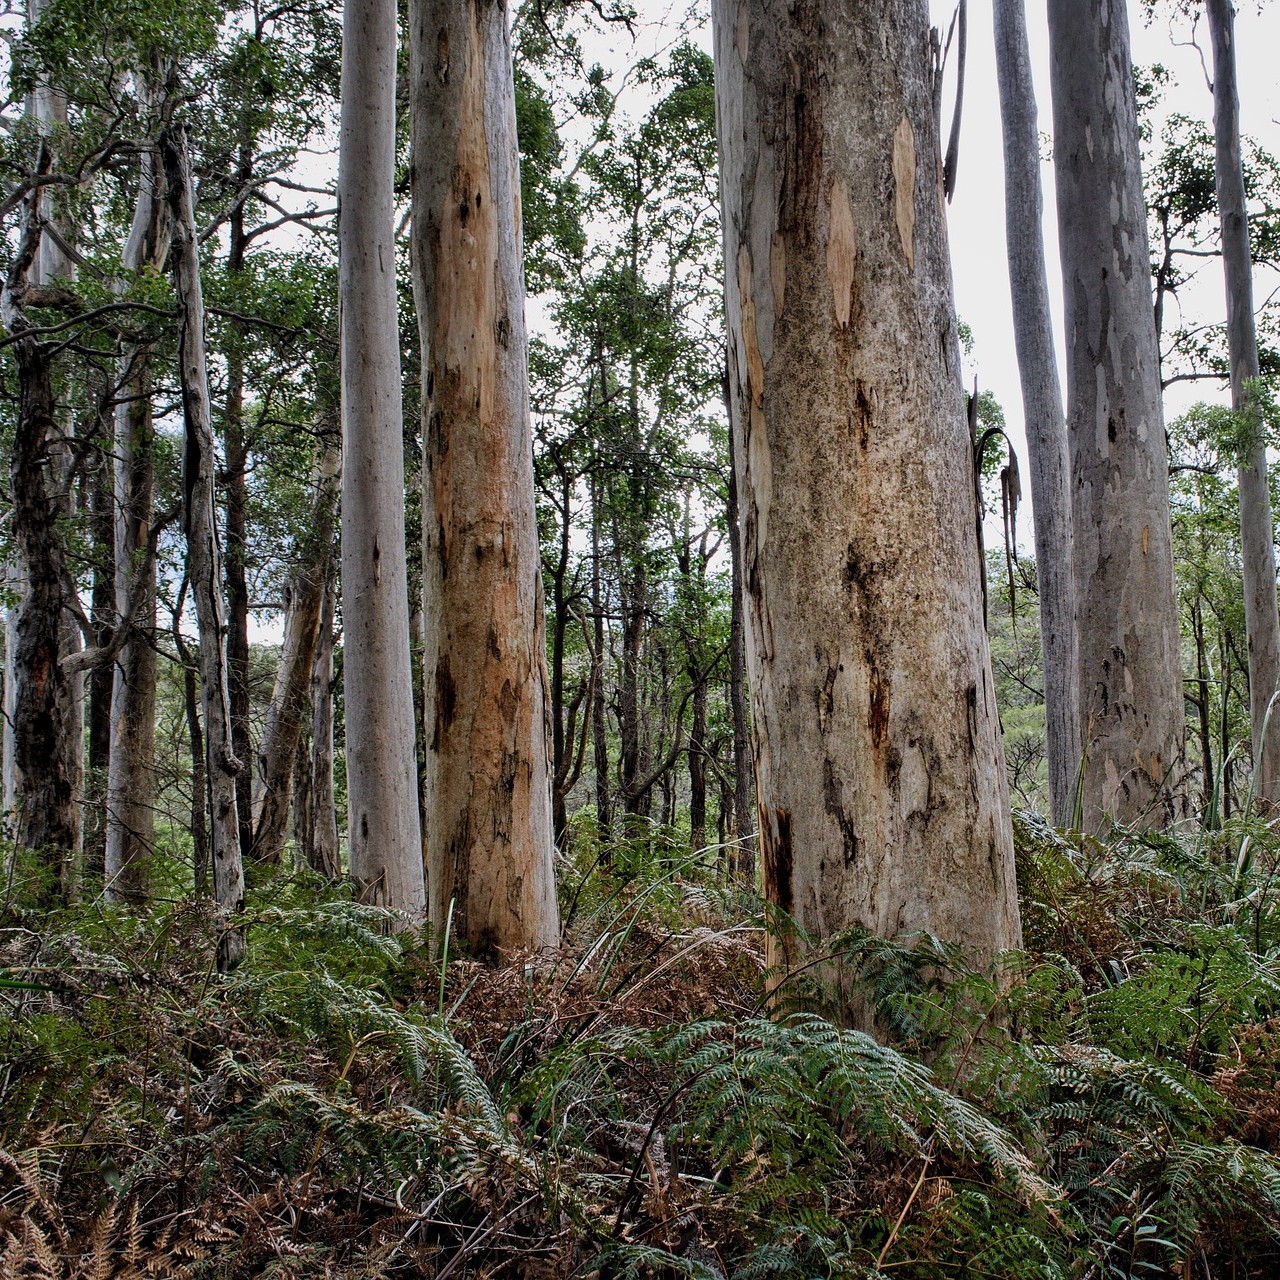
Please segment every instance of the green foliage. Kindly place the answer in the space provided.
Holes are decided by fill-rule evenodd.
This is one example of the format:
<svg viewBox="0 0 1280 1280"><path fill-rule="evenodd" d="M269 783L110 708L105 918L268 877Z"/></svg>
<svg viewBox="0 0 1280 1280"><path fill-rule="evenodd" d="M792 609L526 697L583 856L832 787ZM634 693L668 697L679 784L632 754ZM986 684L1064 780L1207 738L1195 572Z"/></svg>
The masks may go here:
<svg viewBox="0 0 1280 1280"><path fill-rule="evenodd" d="M0 1258L14 1277L69 1275L82 1257L109 1276L163 1255L172 1275L259 1276L287 1256L296 1275L456 1274L921 1277L1183 1276L1189 1258L1218 1275L1269 1276L1280 1259L1280 1114L1273 1097L1280 1056L1280 935L1274 834L1239 821L1180 840L1117 832L1105 841L1055 832L1034 816L1017 819L1018 863L1029 949L979 973L935 939L835 938L845 982L861 983L878 1037L809 1014L767 1009L757 905L719 889L714 864L654 854L655 841L596 851L605 867L569 878L580 909L564 956L491 971L456 958L442 977L427 937L386 932L386 916L306 877L277 879L255 890L247 912L251 956L230 979L214 974L212 919L201 906L159 907L140 917L93 906L63 912L38 936L10 920L0 936Z"/></svg>

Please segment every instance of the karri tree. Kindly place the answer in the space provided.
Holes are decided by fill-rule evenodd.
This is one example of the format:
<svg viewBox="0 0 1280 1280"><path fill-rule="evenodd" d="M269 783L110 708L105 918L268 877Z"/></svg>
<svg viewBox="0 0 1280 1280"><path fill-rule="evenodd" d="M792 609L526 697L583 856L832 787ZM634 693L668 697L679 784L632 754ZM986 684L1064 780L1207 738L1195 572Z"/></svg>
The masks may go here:
<svg viewBox="0 0 1280 1280"><path fill-rule="evenodd" d="M1080 761L1081 736L1069 449L1053 334L1041 225L1043 208L1036 103L1026 28L1024 0L994 0L996 58L1004 149L1006 236L1014 328L1030 466L1046 720L1046 750L1051 811L1055 823L1068 822Z"/></svg>
<svg viewBox="0 0 1280 1280"><path fill-rule="evenodd" d="M347 745L349 870L370 899L415 917L423 914L426 904L415 761L404 510L404 461L393 211L397 21L395 0L348 0L344 8L339 177L339 229L342 453L341 550L345 636L344 668Z"/></svg>
<svg viewBox="0 0 1280 1280"><path fill-rule="evenodd" d="M1168 469L1129 33L1125 5L1117 0L1052 0L1049 6L1055 165L1068 366L1068 429L1072 472L1080 701L1083 730L1082 819L1087 828L1106 820L1155 824L1180 812L1185 720L1173 575Z"/></svg>
<svg viewBox="0 0 1280 1280"><path fill-rule="evenodd" d="M528 391L519 163L508 17L506 3L475 0L416 0L411 9L414 282L422 349L423 427L425 814L431 914L439 930L451 916L455 931L481 953L557 943L559 929L554 877L547 674Z"/></svg>
<svg viewBox="0 0 1280 1280"><path fill-rule="evenodd" d="M1211 38L1214 94L1215 178L1227 303L1227 336L1233 409L1244 418L1238 461L1241 554L1248 649L1250 714L1257 797L1267 807L1280 802L1280 710L1272 705L1280 686L1280 614L1277 610L1275 539L1260 408L1252 381L1260 372L1253 292L1253 268L1244 174L1241 157L1233 7L1231 0L1206 0L1205 9Z"/></svg>
<svg viewBox="0 0 1280 1280"><path fill-rule="evenodd" d="M856 6L825 0L790 9L756 0L718 0L713 8L730 348L730 381L748 618L748 646L764 886L771 901L819 938L855 925L885 937L928 930L981 961L1021 941L1008 802L982 607L969 442L962 402L959 349L941 197L927 11L923 0L887 0ZM801 959L784 940L781 960Z"/></svg>

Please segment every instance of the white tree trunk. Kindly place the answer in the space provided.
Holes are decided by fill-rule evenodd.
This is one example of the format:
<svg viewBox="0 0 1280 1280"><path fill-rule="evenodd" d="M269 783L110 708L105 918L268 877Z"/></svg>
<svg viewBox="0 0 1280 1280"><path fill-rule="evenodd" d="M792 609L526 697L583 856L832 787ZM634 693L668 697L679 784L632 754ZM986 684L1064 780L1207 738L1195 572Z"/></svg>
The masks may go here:
<svg viewBox="0 0 1280 1280"><path fill-rule="evenodd" d="M1167 457L1128 26L1123 0L1051 0L1049 7L1056 176L1068 359L1068 418L1072 471L1081 711L1083 727L1082 814L1087 829L1108 818L1127 823L1156 824L1181 813L1185 720L1179 653L1180 630L1174 593Z"/></svg>
<svg viewBox="0 0 1280 1280"><path fill-rule="evenodd" d="M138 899L145 890L145 871L154 846L154 761L157 660L153 634L155 627L155 559L148 551L154 492L153 434L149 356L143 349L127 353L115 421L114 464L114 554L117 625L124 625L139 590L142 596L127 637L119 647L113 672L111 707L112 728L108 764L105 866L106 895L117 900ZM168 220L158 154L145 149L140 160L139 187L132 226L123 257L123 269L131 277L147 267L162 270L169 246Z"/></svg>
<svg viewBox="0 0 1280 1280"><path fill-rule="evenodd" d="M452 907L455 930L481 953L557 944L559 929L555 889L544 626L527 382L519 170L507 5L499 0L416 0L411 7L414 264L423 364L425 806L432 920L440 930Z"/></svg>
<svg viewBox="0 0 1280 1280"><path fill-rule="evenodd" d="M346 0L344 11L339 193L343 473L342 508L342 571L345 632L344 664L347 756L349 866L368 898L417 918L426 908L417 790L405 548L402 413L393 214L397 21L395 0Z"/></svg>
<svg viewBox="0 0 1280 1280"><path fill-rule="evenodd" d="M221 589L222 571L215 507L215 445L212 427L206 352L204 311L190 169L185 126L179 123L168 127L159 138L171 223L173 272L179 308L179 365L185 424L183 476L184 518L190 579L197 615L206 770L210 809L210 841L215 899L223 925L217 956L219 970L226 973L243 959L245 940L232 918L244 905L244 877L238 834L235 779L243 765L232 751L225 647L226 623Z"/></svg>
<svg viewBox="0 0 1280 1280"><path fill-rule="evenodd" d="M1255 789L1259 803L1268 809L1280 801L1280 705L1272 710L1272 700L1280 686L1280 615L1277 611L1276 562L1266 452L1259 407L1250 394L1249 382L1260 374L1253 297L1252 265L1245 185L1240 150L1239 110L1234 39L1234 11L1230 0L1205 0L1212 47L1214 82L1215 170L1228 312L1227 329L1233 409L1249 417L1252 438L1239 460L1238 479Z"/></svg>
<svg viewBox="0 0 1280 1280"><path fill-rule="evenodd" d="M994 0L995 42L1004 145L1005 200L1008 264L1032 492L1046 715L1046 753L1052 818L1060 826L1070 819L1081 748L1071 492L1068 441L1055 351L1041 225L1043 208L1039 155L1040 144L1023 0Z"/></svg>
<svg viewBox="0 0 1280 1280"><path fill-rule="evenodd" d="M978 963L1021 941L1008 802L982 607L969 439L963 407L932 93L928 23L924 0L889 0L863 5L817 0L790 9L760 0L716 0L713 5L730 347L730 385L747 599L748 647L764 886L769 899L820 939L854 925L884 937L926 931L958 945ZM779 958L788 966L803 957L784 937ZM847 991L847 1014L861 1016L857 1000Z"/></svg>

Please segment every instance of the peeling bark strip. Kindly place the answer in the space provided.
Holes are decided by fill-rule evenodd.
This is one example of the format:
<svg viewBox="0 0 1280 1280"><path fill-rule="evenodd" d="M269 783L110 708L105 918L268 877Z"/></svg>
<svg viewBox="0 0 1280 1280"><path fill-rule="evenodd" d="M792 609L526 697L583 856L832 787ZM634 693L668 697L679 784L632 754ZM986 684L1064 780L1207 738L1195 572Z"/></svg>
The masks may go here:
<svg viewBox="0 0 1280 1280"><path fill-rule="evenodd" d="M416 0L411 4L414 276L424 371L424 625L427 853L432 921L441 930L452 906L454 929L481 953L557 943L543 605L535 510L527 383L519 172L507 6L490 0Z"/></svg>
<svg viewBox="0 0 1280 1280"><path fill-rule="evenodd" d="M339 181L339 226L342 453L343 467L341 531L347 743L349 871L369 898L417 919L425 912L425 895L417 788L405 547L403 434L393 215L397 14L395 0L347 0L344 9Z"/></svg>
<svg viewBox="0 0 1280 1280"><path fill-rule="evenodd" d="M1014 326L1030 466L1046 711L1046 749L1052 818L1059 826L1069 824L1082 744L1075 603L1071 478L1066 428L1052 329L1049 291L1042 237L1042 199L1036 105L1025 21L1024 0L994 0L994 20L1004 148L1006 234Z"/></svg>
<svg viewBox="0 0 1280 1280"><path fill-rule="evenodd" d="M975 516L944 224L933 178L936 162L927 13L923 0L889 0L872 6L813 0L789 7L758 0L715 0L714 9L730 351L730 389L749 639L748 650L764 881L769 898L818 938L856 924L884 936L925 929L959 945L979 962L1020 940L1007 798L972 532ZM783 939L773 957L789 967L803 958ZM856 998L846 991L846 1015L858 1016Z"/></svg>
<svg viewBox="0 0 1280 1280"><path fill-rule="evenodd" d="M234 755L231 744L229 700L224 645L226 629L221 588L222 570L215 509L215 459L205 345L205 322L193 202L190 163L185 126L179 122L163 131L159 140L171 224L173 274L179 309L179 366L185 426L183 469L184 526L188 547L188 568L197 615L200 644L199 658L215 901L224 924L217 955L218 970L225 972L238 965L244 956L245 937L228 919L243 908L244 880L238 833L235 781L242 764Z"/></svg>
<svg viewBox="0 0 1280 1280"><path fill-rule="evenodd" d="M1090 830L1106 819L1151 824L1179 814L1185 726L1179 651L1180 631L1174 594L1167 460L1127 18L1122 0L1055 0L1049 5L1055 164L1068 360L1068 434L1072 468L1075 575L1079 646L1079 688L1084 740L1082 820Z"/></svg>
<svg viewBox="0 0 1280 1280"><path fill-rule="evenodd" d="M1246 192L1240 152L1239 110L1234 43L1234 15L1231 0L1205 0L1213 54L1216 188L1220 218L1228 316L1227 327L1233 409L1249 417L1254 436L1239 462L1238 477L1255 791L1264 807L1280 804L1280 708L1272 709L1272 700L1280 685L1280 615L1277 611L1276 565L1265 439L1258 405L1250 400L1249 381L1259 375Z"/></svg>

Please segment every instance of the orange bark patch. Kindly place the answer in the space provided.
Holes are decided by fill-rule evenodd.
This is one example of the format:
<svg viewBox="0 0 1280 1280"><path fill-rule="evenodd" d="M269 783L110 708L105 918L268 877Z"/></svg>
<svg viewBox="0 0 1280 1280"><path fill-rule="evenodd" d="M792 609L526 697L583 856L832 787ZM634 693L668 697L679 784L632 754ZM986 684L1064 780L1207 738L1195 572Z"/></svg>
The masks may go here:
<svg viewBox="0 0 1280 1280"><path fill-rule="evenodd" d="M916 154L913 130L905 112L893 135L892 167L895 181L895 217L904 253L909 269L914 271L915 187Z"/></svg>
<svg viewBox="0 0 1280 1280"><path fill-rule="evenodd" d="M832 184L830 204L827 250L827 272L832 291L835 322L841 330L849 327L857 251L856 230L851 209L848 184L843 178L837 178Z"/></svg>

